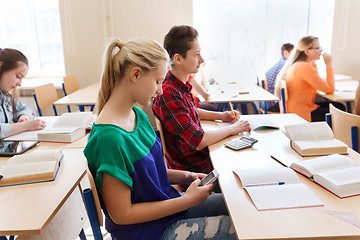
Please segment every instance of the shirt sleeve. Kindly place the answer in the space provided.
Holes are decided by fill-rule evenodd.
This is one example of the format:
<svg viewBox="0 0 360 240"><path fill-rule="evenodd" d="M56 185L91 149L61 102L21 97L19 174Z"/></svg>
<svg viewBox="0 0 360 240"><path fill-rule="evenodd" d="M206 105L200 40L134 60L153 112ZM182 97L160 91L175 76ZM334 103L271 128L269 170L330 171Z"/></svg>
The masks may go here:
<svg viewBox="0 0 360 240"><path fill-rule="evenodd" d="M21 102L22 101L16 100L16 121L18 120L21 115L28 115L31 119L35 119L33 118L37 115L31 110L31 108Z"/></svg>
<svg viewBox="0 0 360 240"><path fill-rule="evenodd" d="M327 68L327 79L323 79L319 76L316 68L308 64L305 64L302 70L303 77L304 75L304 80L310 84L313 87L318 90L322 91L326 93L333 93L335 90L335 85L333 68Z"/></svg>
<svg viewBox="0 0 360 240"><path fill-rule="evenodd" d="M97 140L98 146L94 147L95 151L95 157L98 164L98 168L95 174L95 178L97 183L99 183L98 189L101 191L102 185L102 173L105 173L109 175L118 179L126 184L132 189L133 185L133 181L130 175L134 170L133 166L130 160L125 158L126 154L122 154L123 149L119 146L119 142L112 137L102 136L102 138Z"/></svg>
<svg viewBox="0 0 360 240"><path fill-rule="evenodd" d="M9 123L0 123L0 137L1 139L5 138L9 136L11 131L11 124Z"/></svg>
<svg viewBox="0 0 360 240"><path fill-rule="evenodd" d="M186 142L195 149L200 143L204 135L204 131L196 121L191 115L189 108L185 103L185 99L179 93L175 91L170 91L160 96L161 106L159 109L159 117L164 125L167 131L182 138Z"/></svg>

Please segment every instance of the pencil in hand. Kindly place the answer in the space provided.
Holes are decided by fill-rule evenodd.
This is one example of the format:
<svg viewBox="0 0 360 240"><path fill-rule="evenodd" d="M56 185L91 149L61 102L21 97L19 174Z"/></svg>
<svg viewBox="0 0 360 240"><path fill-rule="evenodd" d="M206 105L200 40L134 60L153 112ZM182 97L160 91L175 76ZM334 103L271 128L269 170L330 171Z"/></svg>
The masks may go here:
<svg viewBox="0 0 360 240"><path fill-rule="evenodd" d="M235 119L236 121L237 119L233 106L231 102L229 102L229 105L232 113Z"/></svg>

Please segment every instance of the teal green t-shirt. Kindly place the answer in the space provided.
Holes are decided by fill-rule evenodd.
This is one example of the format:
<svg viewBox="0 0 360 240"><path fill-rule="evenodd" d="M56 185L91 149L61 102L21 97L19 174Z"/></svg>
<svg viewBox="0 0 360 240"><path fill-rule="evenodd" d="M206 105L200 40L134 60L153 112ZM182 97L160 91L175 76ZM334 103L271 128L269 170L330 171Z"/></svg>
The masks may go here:
<svg viewBox="0 0 360 240"><path fill-rule="evenodd" d="M145 113L139 108L134 105L133 109L136 115L136 127L134 131L127 131L115 125L107 124L93 124L88 140L88 143L84 150L90 170L94 178L101 199L102 173L105 173L118 179L128 185L131 190L131 199L132 203L159 201L179 197L180 195L170 184L168 178L163 158L160 139L157 137ZM111 219L105 208L104 212L106 217L106 229L111 233L114 238L125 239L160 239L167 226L176 221L184 216L184 212L176 214L157 220L138 224L122 225L115 224Z"/></svg>

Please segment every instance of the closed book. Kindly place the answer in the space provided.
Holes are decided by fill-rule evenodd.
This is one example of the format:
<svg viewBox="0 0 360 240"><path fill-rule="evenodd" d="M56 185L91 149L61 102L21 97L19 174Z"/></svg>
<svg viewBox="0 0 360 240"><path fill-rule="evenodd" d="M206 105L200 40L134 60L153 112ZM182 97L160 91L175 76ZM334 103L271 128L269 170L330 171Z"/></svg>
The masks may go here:
<svg viewBox="0 0 360 240"><path fill-rule="evenodd" d="M290 125L285 125L285 131L286 135L290 138L290 146L298 153L302 156L307 156L328 155L337 153L342 154L348 154L347 149L347 145L341 141L335 138L331 129L326 122L313 122L309 123Z"/></svg>
<svg viewBox="0 0 360 240"><path fill-rule="evenodd" d="M341 198L348 197L360 194L360 166L354 161L348 157L338 154L331 155L295 162L290 165L290 169L291 168L309 178L315 182L322 186L329 191Z"/></svg>
<svg viewBox="0 0 360 240"><path fill-rule="evenodd" d="M60 162L63 156L61 150L57 149L52 149L50 150L40 150L15 156L10 158L0 169L0 173L3 177L0 181L0 187L33 183L51 181L55 179L60 166Z"/></svg>
<svg viewBox="0 0 360 240"><path fill-rule="evenodd" d="M90 112L76 112L74 113L65 113L60 116L54 123L52 127L46 128L40 132L37 133L37 138L39 141L62 142L69 143L73 142L86 135L86 130L90 129L95 119L95 115Z"/></svg>
<svg viewBox="0 0 360 240"><path fill-rule="evenodd" d="M61 142L70 143L75 141L84 136L85 136L86 132L84 128L72 127L59 127L55 128L51 128L46 131L41 133L38 133L38 141L57 142Z"/></svg>

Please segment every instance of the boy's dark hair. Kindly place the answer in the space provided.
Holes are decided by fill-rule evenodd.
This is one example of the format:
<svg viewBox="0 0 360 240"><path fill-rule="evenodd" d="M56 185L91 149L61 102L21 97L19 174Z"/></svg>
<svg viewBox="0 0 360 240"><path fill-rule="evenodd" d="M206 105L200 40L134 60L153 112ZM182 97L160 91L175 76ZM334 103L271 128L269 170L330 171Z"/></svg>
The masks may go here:
<svg viewBox="0 0 360 240"><path fill-rule="evenodd" d="M197 30L190 26L185 25L181 25L179 26L175 26L171 28L166 36L165 35L164 42L164 47L167 51L170 57L171 63L173 59L173 57L176 53L181 55L184 58L186 58L186 54L189 49L191 49L191 42L195 40L198 36L198 34Z"/></svg>
<svg viewBox="0 0 360 240"><path fill-rule="evenodd" d="M292 50L293 50L294 46L292 43L284 43L281 48L281 54L284 58L284 52L285 50L289 52Z"/></svg>

